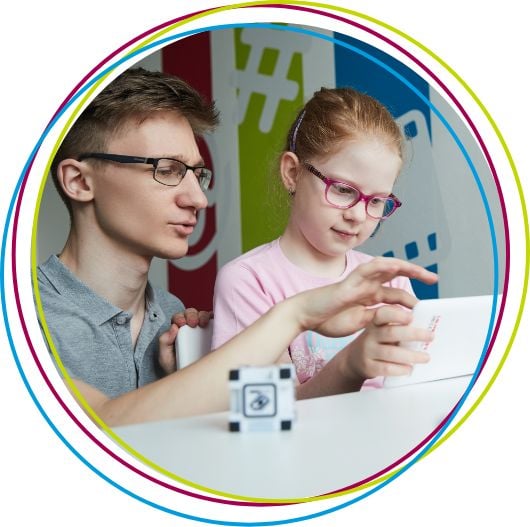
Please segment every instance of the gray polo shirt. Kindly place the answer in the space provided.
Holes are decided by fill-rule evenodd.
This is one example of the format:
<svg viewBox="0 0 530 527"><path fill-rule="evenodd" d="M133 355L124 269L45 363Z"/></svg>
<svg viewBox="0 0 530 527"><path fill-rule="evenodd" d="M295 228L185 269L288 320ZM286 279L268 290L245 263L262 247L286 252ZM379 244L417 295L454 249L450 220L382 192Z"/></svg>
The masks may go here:
<svg viewBox="0 0 530 527"><path fill-rule="evenodd" d="M77 278L54 254L38 268L38 283L46 322L56 349L64 366L72 378L81 380L93 386L113 398L156 380L163 375L158 364L158 336L168 329L172 314L184 309L182 302L170 293L147 285L146 296L146 311L144 321L134 350L132 344L130 329L131 314L114 306L94 292Z"/></svg>

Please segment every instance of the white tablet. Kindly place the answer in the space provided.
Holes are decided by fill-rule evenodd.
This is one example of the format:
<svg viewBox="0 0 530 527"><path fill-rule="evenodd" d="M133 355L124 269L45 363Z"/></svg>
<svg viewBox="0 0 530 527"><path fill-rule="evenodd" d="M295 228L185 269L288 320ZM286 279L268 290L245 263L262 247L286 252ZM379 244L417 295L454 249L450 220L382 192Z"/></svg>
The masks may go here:
<svg viewBox="0 0 530 527"><path fill-rule="evenodd" d="M177 335L175 346L177 369L181 369L196 361L211 351L211 346L213 327L213 323L211 320L206 328L197 327L193 328L186 325L180 328Z"/></svg>
<svg viewBox="0 0 530 527"><path fill-rule="evenodd" d="M386 377L384 381L385 388L474 374L482 354L488 344L487 339L493 312L493 295L478 296L425 300L420 301L414 308L413 312L414 318L412 324L418 327L428 328L435 332L434 340L430 343L414 342L407 344L410 349L426 351L431 355L428 363L415 365L410 375L406 376ZM497 296L495 309L498 313L501 297Z"/></svg>

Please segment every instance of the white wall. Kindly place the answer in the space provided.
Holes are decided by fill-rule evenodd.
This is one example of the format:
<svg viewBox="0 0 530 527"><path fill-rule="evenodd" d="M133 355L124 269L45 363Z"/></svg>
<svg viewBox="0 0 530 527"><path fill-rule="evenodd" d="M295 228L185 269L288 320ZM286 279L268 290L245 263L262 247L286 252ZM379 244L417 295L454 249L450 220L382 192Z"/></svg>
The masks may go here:
<svg viewBox="0 0 530 527"><path fill-rule="evenodd" d="M436 263L440 274L439 297L490 294L493 286L493 268L492 243L484 206L469 166L450 134L435 115L431 114L431 137L423 124L425 117L413 111L399 118L404 125L408 119L416 119L420 133L411 143L411 160L397 184L395 193L407 204L361 249L372 254L380 254L392 249L397 257L406 258L404 247L413 239L417 242L420 253L414 261L425 266ZM468 128L437 92L431 89L430 99L455 131L471 158L484 188L493 217L499 252L499 286L502 287L505 254L501 212L495 186L488 166ZM38 259L42 262L49 254L61 251L67 235L69 223L68 215L52 184L48 180L42 202L38 233ZM167 287L167 264L163 261L155 260L150 275L151 282L161 287ZM160 53L155 53L138 64L155 71L161 67ZM426 246L426 235L431 232L438 232L438 247L434 253ZM219 236L232 236L236 228L218 229ZM226 50L215 49L216 63L221 60ZM220 107L222 116L230 115L230 108ZM221 158L229 149L224 147L216 150ZM219 245L238 246L219 239ZM224 97L217 92L221 106ZM216 199L222 202L222 191ZM222 139L226 143L226 132ZM224 260L231 259L225 254ZM221 202L218 208L224 209Z"/></svg>

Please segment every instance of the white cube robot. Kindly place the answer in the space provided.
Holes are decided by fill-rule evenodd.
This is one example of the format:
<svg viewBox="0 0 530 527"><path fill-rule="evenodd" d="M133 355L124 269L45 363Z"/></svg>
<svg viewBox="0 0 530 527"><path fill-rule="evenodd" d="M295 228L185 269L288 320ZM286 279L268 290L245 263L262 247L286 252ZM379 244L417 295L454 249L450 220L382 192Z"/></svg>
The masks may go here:
<svg viewBox="0 0 530 527"><path fill-rule="evenodd" d="M254 367L246 366L229 370L230 400L229 430L233 432L286 430L290 430L295 419L295 394L294 381L295 371L292 364L284 364L262 367Z"/></svg>

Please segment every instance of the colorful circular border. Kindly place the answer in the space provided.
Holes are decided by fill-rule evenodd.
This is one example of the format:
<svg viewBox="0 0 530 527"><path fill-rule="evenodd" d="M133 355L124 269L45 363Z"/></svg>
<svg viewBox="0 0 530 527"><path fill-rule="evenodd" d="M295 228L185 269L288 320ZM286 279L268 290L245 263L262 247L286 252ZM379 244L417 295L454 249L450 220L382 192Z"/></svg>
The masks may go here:
<svg viewBox="0 0 530 527"><path fill-rule="evenodd" d="M407 457L408 457L408 456L407 455Z"/></svg>
<svg viewBox="0 0 530 527"><path fill-rule="evenodd" d="M370 477L341 489L330 492L322 496L306 498L267 499L229 494L205 487L184 479L162 468L132 449L117 436L86 406L85 408L91 415L124 449L156 470L175 480L186 484L197 489L224 496L238 499L251 501L248 505L282 504L305 501L314 501L318 499L327 499L334 496L364 489L385 480L397 472L390 472L400 465L425 446L439 432L443 432L461 405L457 405L437 427L413 449L391 464ZM433 104L408 81L382 62L359 49L330 37L324 37L311 31L292 27L280 27L267 24L237 24L211 27L204 28L168 37L166 44L178 38L195 34L201 31L211 31L236 27L259 27L269 29L281 29L325 38L335 44L343 46L372 60L401 80L411 90L427 104L444 124L467 159L484 202L488 216L493 242L493 253L496 258L496 247L494 231L492 225L491 216L478 175L465 149L454 131ZM90 93L103 77L110 71L106 70L94 79L94 84L88 92ZM486 343L493 344L494 338L490 340L494 318L492 314ZM476 378L477 372L470 382L469 388L462 397L462 403L466 398ZM485 345L480 363L484 364L489 348ZM159 47L162 41L155 41L151 45ZM58 354L54 351L56 360L62 368ZM53 350L53 344L49 335L46 335ZM145 48L139 48L135 53L144 52ZM68 377L66 371L62 369L64 377ZM85 434L93 436L83 427ZM75 386L71 383L71 389L75 392ZM495 272L498 267L495 259ZM495 313L495 304L491 313ZM43 312L38 313L43 319ZM426 455L424 450L421 455ZM495 282L495 291L497 286ZM39 296L37 291L37 300Z"/></svg>
<svg viewBox="0 0 530 527"><path fill-rule="evenodd" d="M332 9L343 12L363 18L368 19L397 33L411 42L417 45L419 44L409 37L403 34L391 27L352 11L341 9L333 8L333 6L328 6L321 4L317 4L309 2L291 2L290 5L281 3L273 4L269 4L261 2L253 2L251 3L228 6L222 9L233 9L239 7L283 7L289 9L311 10L316 13L325 16L332 16L328 13L319 11L308 6L320 7L324 7L328 9ZM14 201L18 193L22 196L24 189L27 176L28 176L32 166L32 162L40 146L41 140L34 149L18 183L10 205L2 242L2 249L1 262L2 272L4 267L5 247L9 225L9 220L12 214ZM526 295L527 280L528 272L528 259L527 257L525 277L522 300L515 327L507 349L503 358L494 376L482 394L480 398L464 417L460 421L457 426L461 425L467 417L475 408L486 393L498 374L510 349L519 325L522 313L522 309ZM519 182L513 161L499 131L491 118L487 113L482 105L470 90L465 86L467 91L471 93L473 97L487 116L495 131L497 136L501 142L504 150L510 162L517 182L524 216L526 241L528 242L528 231L526 210ZM81 82L72 92L67 98L58 110L51 123L50 126L52 125L55 118L67 104L73 94L77 92L79 87L100 67L98 66L88 75ZM187 16L170 22L145 33L133 41L137 41L145 36L149 35L158 30L169 26L180 20L185 20L189 18L193 18L195 15ZM64 443L66 441L45 414L40 406L40 405L32 392L30 386L26 385L35 402L43 415L50 425L63 441ZM13 241L15 246L18 216L20 204L20 200L17 205L14 224L13 225ZM457 79L462 83L461 79L436 57L424 47L419 45L422 49L432 56L447 69L449 69ZM487 153L481 139L477 134L477 138L483 148L484 153L488 158L488 162L494 174L494 168L491 159ZM433 449L446 439L449 435L453 433L456 428L453 428L448 435L444 436L440 442L435 447L434 442L438 438L435 438L429 447L429 451ZM132 43L128 43L114 53L101 64L108 62L122 50L127 48ZM5 296L3 296L2 302L2 306L4 314L4 319L6 323L6 328L9 328L5 303ZM12 340L9 334L10 345L12 346L16 361L22 376L25 377L16 356L16 352L14 349ZM341 508L367 496L377 490L377 488L342 506ZM180 513L176 514L192 519L203 521L208 521L211 523L218 523L211 520L205 520L187 515L183 515ZM234 525L258 525L255 523L241 523L231 523ZM105 475L100 473L96 468L89 465L89 466L105 479L107 479ZM17 308L19 311L19 316L22 316L21 308L18 302L18 296L17 298ZM478 133L469 119L468 120L468 124L470 124L476 134ZM32 346L29 337L25 328L24 328L28 342ZM344 21L351 24L357 25L353 22L345 19ZM500 192L500 187L497 179L495 175L496 183ZM386 484L392 480L393 478L388 478L384 484ZM313 515L299 519L308 519L315 516ZM268 524L285 523L283 522L268 522ZM335 508L322 512L330 512L337 509ZM2 291L4 286L3 281L3 272L2 275ZM16 276L15 266L14 268L14 276ZM121 489L127 493L129 492L125 489ZM142 501L144 500L140 497L136 497ZM17 286L15 281L15 292ZM151 505L157 507L156 503ZM13 257L13 267L14 265L14 255ZM69 448L73 448L66 443ZM176 511L170 511L166 511L176 513ZM507 264L507 273L509 268ZM199 496L204 499L206 497ZM404 469L408 468L409 464ZM214 8L212 12L216 11ZM23 317L21 321L23 324ZM454 101L458 105L457 101ZM415 461L414 459L411 464ZM210 12L209 10L206 14Z"/></svg>

